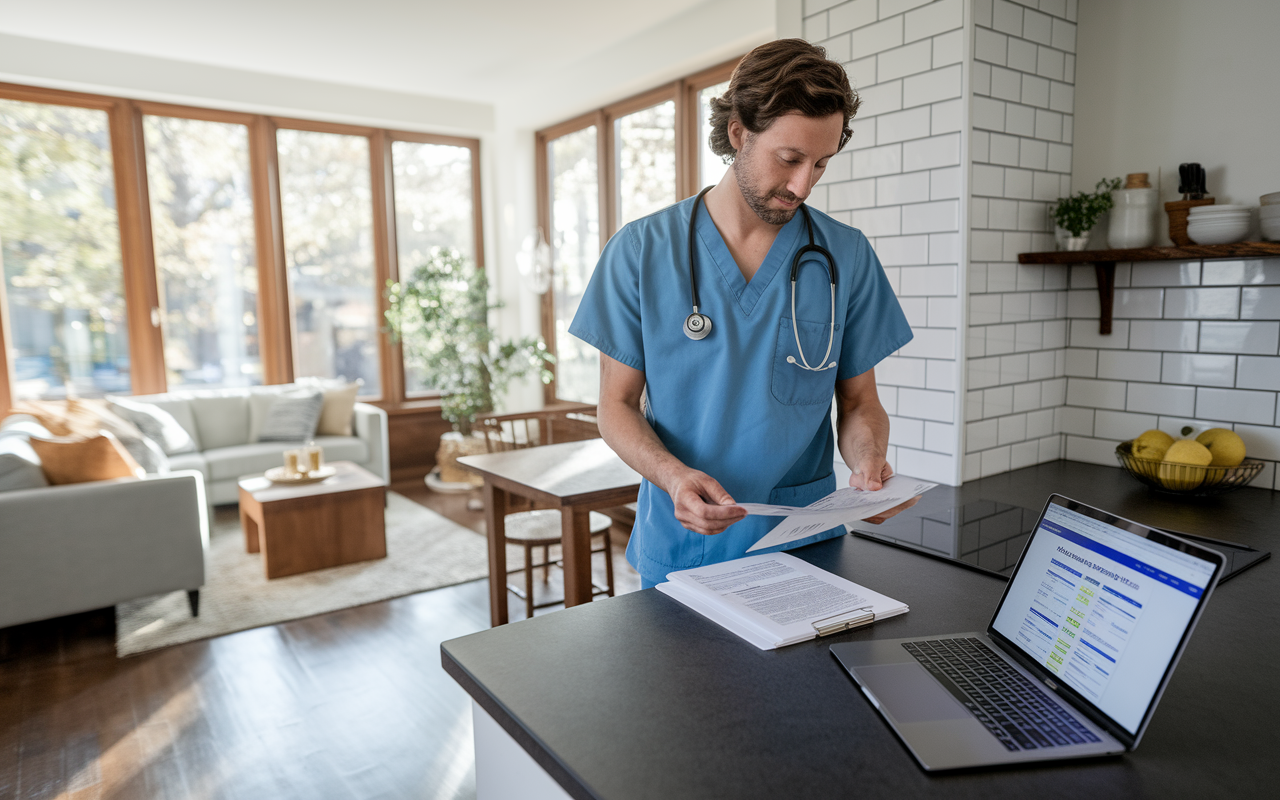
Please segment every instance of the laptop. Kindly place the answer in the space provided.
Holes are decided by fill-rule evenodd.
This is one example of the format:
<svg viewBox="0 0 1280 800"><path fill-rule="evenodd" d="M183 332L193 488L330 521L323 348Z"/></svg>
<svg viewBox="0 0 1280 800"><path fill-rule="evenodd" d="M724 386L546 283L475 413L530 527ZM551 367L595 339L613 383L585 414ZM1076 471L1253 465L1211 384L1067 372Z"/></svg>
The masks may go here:
<svg viewBox="0 0 1280 800"><path fill-rule="evenodd" d="M923 767L929 771L1117 754L1136 748L1222 570L1225 558L1214 550L1056 494L1051 496L1026 544L985 632L836 644L830 650Z"/></svg>

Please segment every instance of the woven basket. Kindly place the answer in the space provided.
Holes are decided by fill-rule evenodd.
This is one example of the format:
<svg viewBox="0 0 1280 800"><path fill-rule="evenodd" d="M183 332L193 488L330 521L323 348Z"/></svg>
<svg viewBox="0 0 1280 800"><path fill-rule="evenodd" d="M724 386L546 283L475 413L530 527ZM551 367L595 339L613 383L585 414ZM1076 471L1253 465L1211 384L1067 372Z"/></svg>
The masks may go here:
<svg viewBox="0 0 1280 800"><path fill-rule="evenodd" d="M1153 490L1164 493L1188 496L1206 496L1228 492L1246 485L1262 471L1264 462L1254 459L1246 459L1237 467L1222 467L1173 464L1155 460L1140 459L1132 455L1132 441L1125 441L1116 446L1116 457L1120 464L1128 473Z"/></svg>

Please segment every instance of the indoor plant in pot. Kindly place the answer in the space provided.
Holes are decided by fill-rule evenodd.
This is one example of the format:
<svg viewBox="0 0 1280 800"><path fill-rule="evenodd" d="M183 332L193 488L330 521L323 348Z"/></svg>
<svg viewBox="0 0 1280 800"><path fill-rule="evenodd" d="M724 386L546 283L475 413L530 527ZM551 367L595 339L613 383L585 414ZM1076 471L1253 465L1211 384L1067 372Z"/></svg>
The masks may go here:
<svg viewBox="0 0 1280 800"><path fill-rule="evenodd" d="M517 340L498 341L488 322L489 312L502 306L489 302L487 277L484 270L476 269L455 249L434 248L428 260L402 282L387 282L387 331L403 345L404 364L419 368L426 382L443 393L441 412L454 429L442 437L437 459L443 482L473 482L474 474L456 467L456 457L486 450L483 439L471 435L477 415L494 410L495 398L505 392L510 380L536 372L544 384L553 378L546 366L555 361L539 337L527 337Z"/></svg>
<svg viewBox="0 0 1280 800"><path fill-rule="evenodd" d="M1092 193L1082 191L1057 201L1052 208L1052 215L1057 227L1068 235L1060 245L1070 251L1083 250L1087 244L1089 232L1103 215L1113 207L1111 192L1119 188L1120 178L1104 179L1099 181Z"/></svg>

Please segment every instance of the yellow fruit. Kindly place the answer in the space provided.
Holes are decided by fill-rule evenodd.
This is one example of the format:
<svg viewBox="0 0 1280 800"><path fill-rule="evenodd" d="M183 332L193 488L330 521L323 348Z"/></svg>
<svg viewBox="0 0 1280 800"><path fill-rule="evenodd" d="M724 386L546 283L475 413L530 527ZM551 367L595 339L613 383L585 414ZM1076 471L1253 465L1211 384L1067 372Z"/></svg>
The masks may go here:
<svg viewBox="0 0 1280 800"><path fill-rule="evenodd" d="M1144 432L1132 441L1132 453L1135 458L1150 460L1163 460L1166 452L1174 442L1174 438L1168 434L1158 429L1153 429Z"/></svg>
<svg viewBox="0 0 1280 800"><path fill-rule="evenodd" d="M1213 428L1205 431L1196 438L1196 442L1205 446L1210 452L1212 459L1210 463L1212 466L1231 467L1237 466L1244 460L1246 452L1245 444L1239 435L1229 429Z"/></svg>
<svg viewBox="0 0 1280 800"><path fill-rule="evenodd" d="M1198 487L1204 479L1204 471L1199 469L1191 469L1180 465L1208 466L1213 458L1206 446L1192 440L1177 440L1170 446L1158 471L1158 478L1166 488L1178 490L1189 490Z"/></svg>

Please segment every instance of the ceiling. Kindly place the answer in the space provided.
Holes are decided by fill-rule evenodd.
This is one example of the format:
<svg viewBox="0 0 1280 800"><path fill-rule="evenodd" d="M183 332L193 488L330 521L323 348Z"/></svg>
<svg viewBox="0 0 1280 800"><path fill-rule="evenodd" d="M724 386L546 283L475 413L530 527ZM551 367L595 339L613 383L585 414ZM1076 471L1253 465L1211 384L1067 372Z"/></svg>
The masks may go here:
<svg viewBox="0 0 1280 800"><path fill-rule="evenodd" d="M0 33L210 65L417 94L495 103L518 96L541 76L565 72L643 32L703 5L707 0L367 0L222 0L216 3L179 0L44 0L38 2L0 0Z"/></svg>

